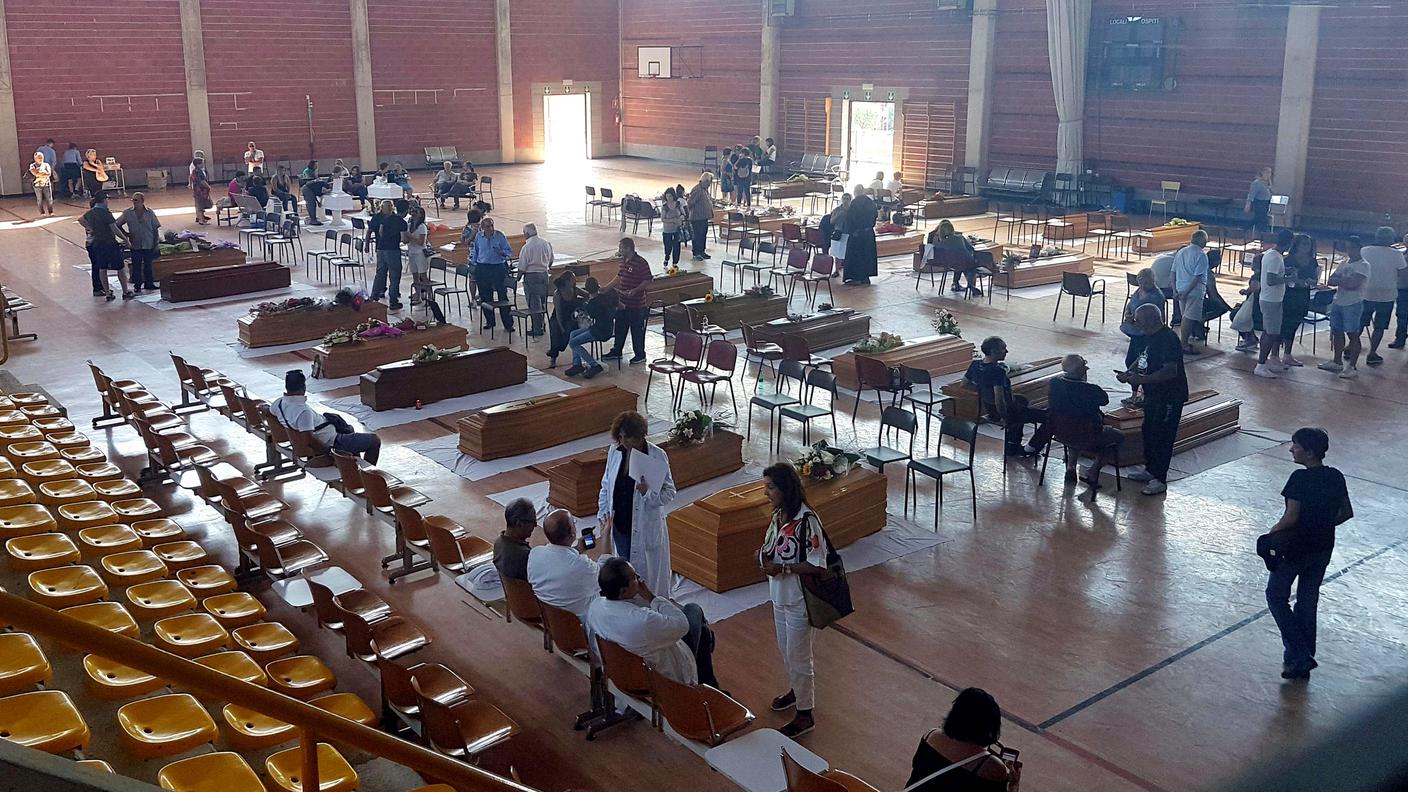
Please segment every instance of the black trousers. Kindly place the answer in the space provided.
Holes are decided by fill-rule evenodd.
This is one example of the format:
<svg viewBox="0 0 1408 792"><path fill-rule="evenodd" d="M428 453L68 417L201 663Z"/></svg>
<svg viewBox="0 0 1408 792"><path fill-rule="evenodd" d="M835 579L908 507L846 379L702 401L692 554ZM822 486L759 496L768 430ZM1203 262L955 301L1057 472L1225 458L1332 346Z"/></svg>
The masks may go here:
<svg viewBox="0 0 1408 792"><path fill-rule="evenodd" d="M1005 443L1008 451L1014 451L1022 447L1025 426L1029 423L1036 426L1030 445L1038 449L1044 446L1050 438L1050 431L1046 428L1047 418L1047 410L1030 407L1027 397L1014 395L1008 409L1005 431Z"/></svg>
<svg viewBox="0 0 1408 792"><path fill-rule="evenodd" d="M1146 392L1142 437L1144 449L1145 467L1152 478L1161 482L1166 482L1174 445L1183 407L1183 402L1160 402L1149 399Z"/></svg>
<svg viewBox="0 0 1408 792"><path fill-rule="evenodd" d="M680 232L662 232L666 264L678 264L680 258L681 248Z"/></svg>
<svg viewBox="0 0 1408 792"><path fill-rule="evenodd" d="M1408 340L1408 289L1399 289L1397 293L1395 342L1402 344Z"/></svg>
<svg viewBox="0 0 1408 792"><path fill-rule="evenodd" d="M634 357L643 357L645 353L645 339L646 321L648 313L648 308L623 308L619 308L616 316L614 345L612 351L620 353L624 350L624 345L627 334L631 336L632 346Z"/></svg>
<svg viewBox="0 0 1408 792"><path fill-rule="evenodd" d="M698 220L696 221L690 221L691 227L692 239L691 243L693 256L702 256L705 252L705 248L707 237L709 220Z"/></svg>

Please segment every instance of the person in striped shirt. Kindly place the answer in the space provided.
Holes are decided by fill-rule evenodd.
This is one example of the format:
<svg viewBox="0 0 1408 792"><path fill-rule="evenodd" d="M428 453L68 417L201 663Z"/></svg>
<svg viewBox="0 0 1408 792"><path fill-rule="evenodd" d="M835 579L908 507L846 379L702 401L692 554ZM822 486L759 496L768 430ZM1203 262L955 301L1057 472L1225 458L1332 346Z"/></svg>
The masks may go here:
<svg viewBox="0 0 1408 792"><path fill-rule="evenodd" d="M607 287L615 289L619 296L619 308L616 316L614 345L612 349L602 356L607 361L621 358L628 331L632 341L633 356L629 362L633 364L645 361L645 329L648 310L647 305L646 291L653 278L648 262L636 252L634 241L630 238L622 238L618 247L618 255L621 260L620 268L616 277Z"/></svg>

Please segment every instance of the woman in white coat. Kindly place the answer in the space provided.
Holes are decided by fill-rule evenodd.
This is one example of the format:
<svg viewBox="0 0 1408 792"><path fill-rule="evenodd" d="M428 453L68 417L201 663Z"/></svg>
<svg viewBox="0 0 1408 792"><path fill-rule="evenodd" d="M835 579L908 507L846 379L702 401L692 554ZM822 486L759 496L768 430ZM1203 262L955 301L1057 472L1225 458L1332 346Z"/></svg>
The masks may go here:
<svg viewBox="0 0 1408 792"><path fill-rule="evenodd" d="M663 509L675 499L676 489L664 450L646 440L647 421L636 411L627 411L618 415L613 422L611 432L613 442L608 451L606 468L600 488L598 518L603 532L609 532L613 554L628 560L651 590L667 597L673 586L668 533ZM663 480L658 483L648 478L638 482L630 477L627 451L645 454L664 471Z"/></svg>

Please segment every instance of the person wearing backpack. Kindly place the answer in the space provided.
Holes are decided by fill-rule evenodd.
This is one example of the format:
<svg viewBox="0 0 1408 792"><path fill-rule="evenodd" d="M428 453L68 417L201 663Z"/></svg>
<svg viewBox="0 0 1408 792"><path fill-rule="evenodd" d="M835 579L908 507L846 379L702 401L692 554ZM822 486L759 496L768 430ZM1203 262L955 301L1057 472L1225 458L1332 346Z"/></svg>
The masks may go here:
<svg viewBox="0 0 1408 792"><path fill-rule="evenodd" d="M751 188L754 166L754 160L746 147L736 163L734 169L734 184L736 196L736 203L741 206L751 207Z"/></svg>

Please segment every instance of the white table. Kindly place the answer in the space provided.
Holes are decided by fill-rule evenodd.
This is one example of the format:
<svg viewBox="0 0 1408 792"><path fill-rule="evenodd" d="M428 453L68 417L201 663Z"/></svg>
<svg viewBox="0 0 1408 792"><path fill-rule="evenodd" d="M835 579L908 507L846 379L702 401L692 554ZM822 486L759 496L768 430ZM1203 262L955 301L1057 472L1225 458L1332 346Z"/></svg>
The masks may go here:
<svg viewBox="0 0 1408 792"><path fill-rule="evenodd" d="M789 755L804 767L816 773L821 773L828 769L828 762L774 729L758 729L734 738L705 752L704 757L710 766L748 792L786 792L787 784L781 760L781 750L785 747Z"/></svg>
<svg viewBox="0 0 1408 792"><path fill-rule="evenodd" d="M357 203L354 197L340 190L335 190L323 196L322 201L322 208L330 212L330 218L326 224L326 230L344 230L352 228L351 224L342 217L342 212L356 209Z"/></svg>
<svg viewBox="0 0 1408 792"><path fill-rule="evenodd" d="M372 184L367 189L369 198L394 200L404 197L404 191L399 184L384 183L382 184Z"/></svg>

